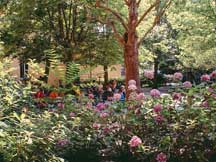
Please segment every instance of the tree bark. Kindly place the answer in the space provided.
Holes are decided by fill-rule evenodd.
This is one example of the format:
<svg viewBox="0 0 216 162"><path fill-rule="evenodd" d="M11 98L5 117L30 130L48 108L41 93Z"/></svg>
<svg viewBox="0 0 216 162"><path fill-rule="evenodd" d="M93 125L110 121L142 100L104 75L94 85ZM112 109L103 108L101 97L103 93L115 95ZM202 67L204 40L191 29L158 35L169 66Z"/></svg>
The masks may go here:
<svg viewBox="0 0 216 162"><path fill-rule="evenodd" d="M158 88L158 82L157 84L158 80L158 73L159 65L158 58L155 58L154 61L154 77L153 84L153 88Z"/></svg>
<svg viewBox="0 0 216 162"><path fill-rule="evenodd" d="M108 84L108 66L106 65L104 65L104 85Z"/></svg>
<svg viewBox="0 0 216 162"><path fill-rule="evenodd" d="M111 13L121 24L124 29L125 29L125 33L123 37L120 32L117 31L114 21L107 21L107 25L108 23L112 28L114 35L121 45L123 46L124 50L124 57L126 73L126 86L127 100L129 95L128 86L128 81L132 79L136 81L138 90L139 92L141 88L140 84L139 69L138 50L139 46L143 41L148 33L150 33L152 29L156 26L161 17L164 13L166 9L170 6L172 0L168 0L164 5L164 6L160 11L155 17L152 27L138 40L138 35L137 37L136 29L140 24L153 9L158 7L161 3L161 0L155 0L155 3L150 6L143 14L140 18L139 20L138 17L138 8L141 2L141 0L124 0L124 1L128 8L128 17L126 20L120 15L118 11L113 10L113 9L108 7L108 5L103 5L101 4L101 0L96 0L95 6L100 8L107 12ZM98 21L103 23L99 17Z"/></svg>
<svg viewBox="0 0 216 162"><path fill-rule="evenodd" d="M126 75L126 81L127 99L129 94L128 91L128 81L131 80L135 80L137 84L138 91L140 91L140 84L139 69L138 50L138 37L136 31L136 25L138 21L138 16L137 9L138 11L136 0L132 0L130 1L129 10L129 15L128 28L128 32L125 33L124 38L124 56Z"/></svg>
<svg viewBox="0 0 216 162"><path fill-rule="evenodd" d="M47 83L48 83L49 74L50 70L50 61L48 59L46 60L45 69L44 82Z"/></svg>

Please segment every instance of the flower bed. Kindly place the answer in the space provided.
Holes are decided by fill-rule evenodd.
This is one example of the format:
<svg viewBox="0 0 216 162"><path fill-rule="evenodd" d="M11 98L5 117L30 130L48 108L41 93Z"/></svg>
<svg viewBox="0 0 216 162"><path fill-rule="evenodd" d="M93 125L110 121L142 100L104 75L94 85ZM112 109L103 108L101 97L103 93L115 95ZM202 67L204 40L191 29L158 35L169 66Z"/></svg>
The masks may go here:
<svg viewBox="0 0 216 162"><path fill-rule="evenodd" d="M108 104L100 103L95 106L92 105L93 99L83 98L77 103L71 103L71 96L64 96L63 103L58 104L51 108L45 107L42 109L32 108L31 104L18 104L15 106L1 107L0 120L0 156L2 162L51 162L56 161L83 162L90 161L95 162L108 161L123 162L127 161L164 162L201 162L208 161L212 162L216 161L216 91L215 76L213 72L209 78L203 75L203 82L199 85L195 86L188 82L182 83L182 88L176 90L168 95L162 95L159 91L155 89L150 92L150 96L146 96L142 93L136 93L136 82L130 81L130 85L131 94L128 102L124 102L118 101L118 96L114 102ZM175 79L181 79L179 74ZM16 96L20 101L22 97ZM33 101L28 98L28 102ZM1 100L2 103L7 101Z"/></svg>

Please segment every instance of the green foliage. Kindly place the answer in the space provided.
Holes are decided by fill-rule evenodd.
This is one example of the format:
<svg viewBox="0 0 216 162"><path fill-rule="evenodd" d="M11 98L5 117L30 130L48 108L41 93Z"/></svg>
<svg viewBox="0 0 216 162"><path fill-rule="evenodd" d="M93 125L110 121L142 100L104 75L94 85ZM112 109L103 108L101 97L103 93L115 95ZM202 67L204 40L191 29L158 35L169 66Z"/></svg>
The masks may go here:
<svg viewBox="0 0 216 162"><path fill-rule="evenodd" d="M18 109L22 107L28 106L32 106L31 103L31 96L30 98L31 90L30 92L31 87L29 86L24 87L22 84L17 82L16 79L11 77L11 73L13 69L11 69L11 65L9 60L5 59L0 64L0 93L0 111L11 111L10 109L14 110Z"/></svg>
<svg viewBox="0 0 216 162"><path fill-rule="evenodd" d="M216 153L215 151L216 143L215 133L216 115L216 101L215 103L216 86L212 77L212 80L190 88L184 88L176 89L175 92L182 93L181 98L177 100L172 98L173 92L169 95L164 95L159 98L150 97L138 98L134 90L130 95L130 100L126 103L116 100L107 104L101 103L93 107L94 100L87 98L83 96L79 98L79 102L73 103L71 95L67 95L58 100L54 100L38 99L30 100L31 106L23 106L30 102L24 99L24 95L20 96L12 96L13 101L18 100L22 98L23 104L16 104L16 109L12 109L8 107L5 101L1 100L4 105L1 109L0 120L0 154L2 162L41 162L66 161L70 162L91 161L98 162L103 160L122 161L128 160L135 161L153 161L160 152L166 154L168 161L182 161L186 162L193 161L214 161ZM0 92L1 97L5 95L10 96L9 94L18 90L26 91L21 87L16 87L19 83L15 82L9 75L1 71L1 78L7 78L8 84L14 84L8 88L14 90L7 92L7 89ZM133 135L139 136L142 140L142 144L137 147L130 147L129 142ZM153 107L159 103L162 107L161 112L156 112ZM41 104L45 105L41 108L33 106ZM7 64L1 64L1 68L9 65ZM158 115L162 117L160 121L156 118ZM205 102L209 103L204 105Z"/></svg>
<svg viewBox="0 0 216 162"><path fill-rule="evenodd" d="M161 21L146 38L144 42L143 41L143 46L140 50L140 55L141 67L143 64L144 68L146 64L151 65L159 64L158 65L158 70L159 70L163 73L173 73L174 69L178 66L178 61L177 57L179 53L178 45L175 39L176 39L176 33L169 21L168 21L166 16L165 16L161 18Z"/></svg>
<svg viewBox="0 0 216 162"><path fill-rule="evenodd" d="M215 67L215 43L216 45L215 38L215 25L216 19L215 2L210 0L201 0L197 1L187 0L189 1L178 2L176 1L173 5L171 9L168 13L168 17L170 22L172 23L174 28L178 31L178 43L180 47L181 51L181 55L179 57L180 60L186 68L198 69L199 68L206 69L210 69Z"/></svg>
<svg viewBox="0 0 216 162"><path fill-rule="evenodd" d="M79 71L80 71L78 65L79 67L79 65L72 62L70 62L67 64L66 75L66 84L71 83L72 83L76 80L79 79L80 74Z"/></svg>

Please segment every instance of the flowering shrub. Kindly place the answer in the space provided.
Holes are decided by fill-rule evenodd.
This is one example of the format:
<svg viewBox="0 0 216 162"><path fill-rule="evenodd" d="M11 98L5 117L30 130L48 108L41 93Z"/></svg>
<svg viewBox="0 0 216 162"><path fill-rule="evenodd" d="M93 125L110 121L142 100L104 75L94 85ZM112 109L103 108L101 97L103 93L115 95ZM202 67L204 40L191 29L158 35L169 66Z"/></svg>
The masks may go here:
<svg viewBox="0 0 216 162"><path fill-rule="evenodd" d="M205 74L201 76L201 81L210 81L211 78L210 77L208 74Z"/></svg>
<svg viewBox="0 0 216 162"><path fill-rule="evenodd" d="M155 89L153 89L150 91L150 95L154 98L159 98L161 94L159 90Z"/></svg>
<svg viewBox="0 0 216 162"><path fill-rule="evenodd" d="M10 61L8 60L4 60L3 63L0 63L0 111L5 111L9 112L13 110L16 110L23 106L23 107L30 106L34 106L32 105L31 90L31 86L28 86L30 85L24 87L21 83L16 81L16 78L12 77L11 76L12 69L10 67Z"/></svg>
<svg viewBox="0 0 216 162"><path fill-rule="evenodd" d="M129 142L130 147L136 147L142 144L142 140L138 137L137 136L133 136L131 140Z"/></svg>
<svg viewBox="0 0 216 162"><path fill-rule="evenodd" d="M179 81L177 80L182 80L183 78L183 74L179 72L176 72L175 74L174 72L173 79Z"/></svg>
<svg viewBox="0 0 216 162"><path fill-rule="evenodd" d="M152 71L144 71L144 77L146 77L146 78L151 80L154 79L154 72Z"/></svg>
<svg viewBox="0 0 216 162"><path fill-rule="evenodd" d="M184 87L187 88L191 88L192 86L191 82L187 81L186 80L183 84Z"/></svg>
<svg viewBox="0 0 216 162"><path fill-rule="evenodd" d="M205 161L216 162L216 99L216 85L213 81L215 76L211 75L210 80L204 81L199 85L193 85L188 82L181 83L180 87L166 96L156 89L151 90L150 95L136 92L136 81L130 81L129 86L132 86L129 100L125 103L118 100L120 96L115 96L116 99L110 103L99 103L94 107L92 96L81 97L77 103L71 102L71 96L69 95L63 97L61 102L52 107L46 106L42 109L37 109L29 107L25 108L25 104L16 105L20 108L6 113L6 111L1 111L0 118L0 154L3 158L2 162L45 162L62 161L75 162L88 161L93 162L110 161L123 162L127 161L166 162L186 162Z"/></svg>
<svg viewBox="0 0 216 162"><path fill-rule="evenodd" d="M158 86L158 87L163 85L164 83L165 85L166 80L165 76L164 76L160 73L158 73L156 78L154 78L155 76L154 77L154 72L152 71L147 70L149 71L144 71L144 74L142 78L141 79L141 83L143 87L153 87Z"/></svg>

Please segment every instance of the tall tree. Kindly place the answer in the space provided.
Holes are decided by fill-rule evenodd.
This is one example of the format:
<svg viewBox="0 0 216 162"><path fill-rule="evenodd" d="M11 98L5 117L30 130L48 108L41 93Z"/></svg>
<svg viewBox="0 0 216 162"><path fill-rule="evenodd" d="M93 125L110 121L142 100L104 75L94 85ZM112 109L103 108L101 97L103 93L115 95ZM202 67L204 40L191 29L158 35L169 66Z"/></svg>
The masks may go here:
<svg viewBox="0 0 216 162"><path fill-rule="evenodd" d="M145 10L146 11L140 11L139 8L141 6L142 0L124 0L124 4L120 4L129 10L127 10L127 15L126 19L119 11L113 9L113 8L109 7L109 1L107 0L106 1L102 0L96 0L96 7L100 8L101 10L106 12L111 13L112 17L113 18L107 19L106 23L111 26L116 37L118 41L122 46L124 50L124 60L126 72L126 87L128 87L128 81L132 79L136 80L138 88L139 90L140 88L139 65L138 54L138 49L141 43L145 38L148 33L153 29L160 20L160 18L171 3L171 0L156 0L148 6ZM139 37L137 33L137 29L140 25L147 17L151 12L155 12L154 19L152 26L143 34L144 35ZM123 29L122 33L119 32L116 26L116 19L120 23Z"/></svg>
<svg viewBox="0 0 216 162"><path fill-rule="evenodd" d="M107 25L101 24L94 20L95 21L91 22L95 24L95 29L96 30L92 31L91 36L89 36L87 41L88 45L86 49L87 53L86 51L79 60L79 63L82 64L90 65L91 66L100 65L104 67L104 84L108 83L108 77L109 67L112 65L117 64L121 64L123 60L122 59L122 50L120 46L114 37L111 29Z"/></svg>
<svg viewBox="0 0 216 162"><path fill-rule="evenodd" d="M208 70L216 67L216 45L215 47L216 42L216 2L213 0L176 0L172 5L167 15L169 20L172 24L173 28L177 30L178 34L177 35L177 39L181 52L179 58L183 65L183 68L187 69L188 71L192 70Z"/></svg>
<svg viewBox="0 0 216 162"><path fill-rule="evenodd" d="M47 52L51 51L60 56L62 62L66 63L76 60L77 55L83 54L85 52L84 47L88 45L86 42L90 32L93 30L94 24L90 24L87 19L87 15L86 8L89 4L87 0L36 0L28 1L30 0L13 0L9 1L5 1L2 5L6 5L5 9L4 26L1 30L1 39L4 43L5 49L5 53L10 56L12 55L21 59L26 59L31 58L35 59L39 62L44 61L46 64L46 72L49 73L49 68L50 64L49 57L50 56Z"/></svg>
<svg viewBox="0 0 216 162"><path fill-rule="evenodd" d="M141 51L143 62L145 62L151 65L153 65L154 69L154 83L153 85L155 89L156 87L157 89L159 80L158 75L158 71L162 72L160 73L170 74L174 73L176 71L179 64L178 58L179 54L179 48L176 40L177 34L177 32L172 28L172 24L168 21L166 15L164 15L161 19L160 23L158 23L158 24L146 38L143 42L142 44L145 51ZM151 57L153 58L149 60L143 60L147 58L152 58Z"/></svg>

